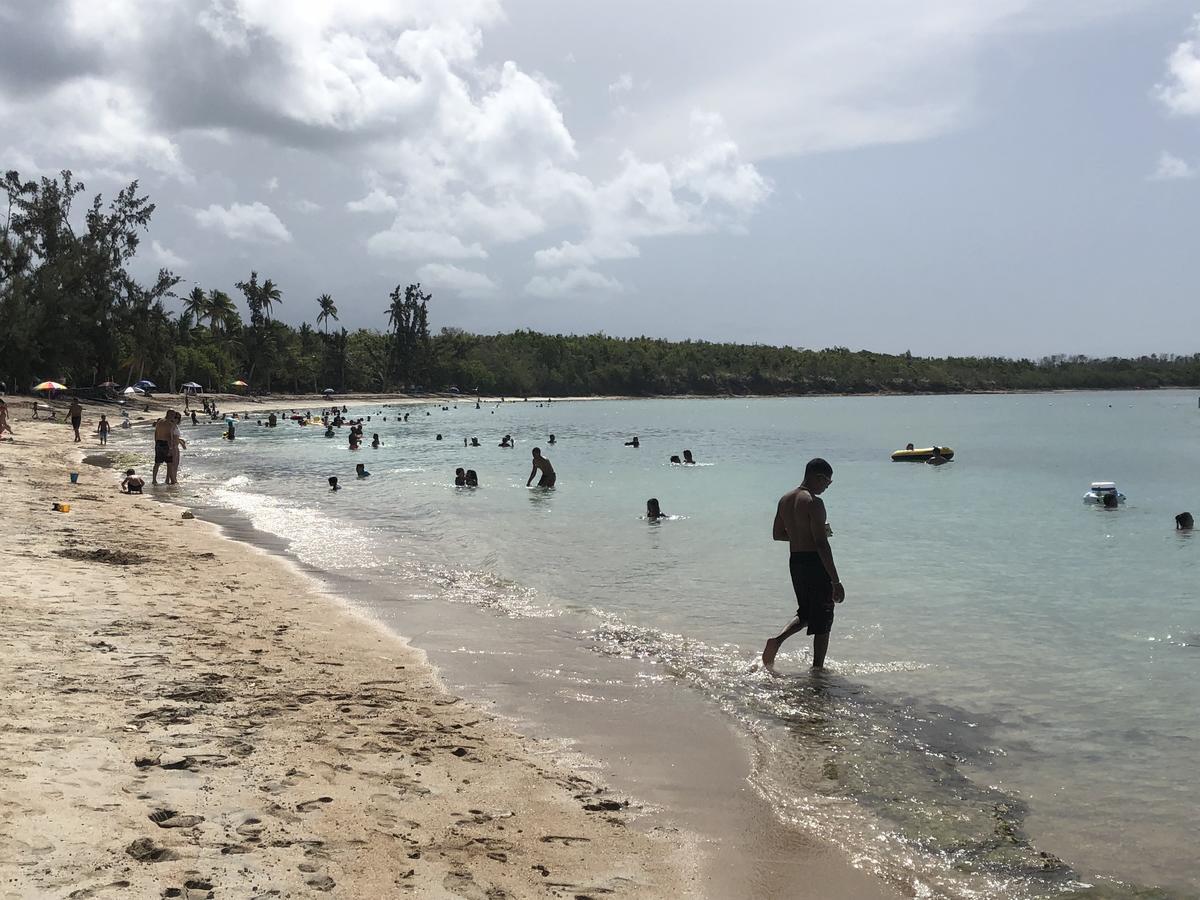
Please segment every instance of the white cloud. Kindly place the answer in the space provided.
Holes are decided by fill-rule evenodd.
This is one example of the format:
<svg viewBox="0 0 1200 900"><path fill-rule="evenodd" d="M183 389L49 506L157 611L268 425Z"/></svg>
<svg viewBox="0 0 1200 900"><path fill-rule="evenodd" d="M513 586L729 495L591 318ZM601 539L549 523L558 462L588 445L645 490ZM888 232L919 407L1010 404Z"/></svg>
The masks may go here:
<svg viewBox="0 0 1200 900"><path fill-rule="evenodd" d="M186 267L188 262L155 239L151 241L151 255L157 264L163 267L173 269Z"/></svg>
<svg viewBox="0 0 1200 900"><path fill-rule="evenodd" d="M1154 87L1154 94L1170 113L1177 115L1200 115L1200 14L1196 14L1183 42L1177 45L1167 59L1167 79Z"/></svg>
<svg viewBox="0 0 1200 900"><path fill-rule="evenodd" d="M290 204L291 208L298 212L305 214L313 214L320 211L324 208L319 204L305 198L301 198L294 201Z"/></svg>
<svg viewBox="0 0 1200 900"><path fill-rule="evenodd" d="M280 182L278 176L273 176L266 181L265 186L268 192L274 192L278 189Z"/></svg>
<svg viewBox="0 0 1200 900"><path fill-rule="evenodd" d="M396 199L379 188L375 188L359 200L347 202L346 207L348 211L360 213L378 213L395 212L399 205Z"/></svg>
<svg viewBox="0 0 1200 900"><path fill-rule="evenodd" d="M258 241L268 243L287 243L292 241L292 236L284 224L267 205L256 202L252 204L233 203L228 208L213 204L205 209L192 210L195 219L200 226L223 234L230 239Z"/></svg>
<svg viewBox="0 0 1200 900"><path fill-rule="evenodd" d="M616 80L608 85L608 92L611 94L627 93L633 90L634 82L633 77L631 73L626 72L621 74Z"/></svg>
<svg viewBox="0 0 1200 900"><path fill-rule="evenodd" d="M452 265L439 263L430 263L420 267L417 271L417 276L420 282L435 288L441 287L452 291L462 296L474 299L488 298L495 295L499 289L499 285L486 274Z"/></svg>
<svg viewBox="0 0 1200 900"><path fill-rule="evenodd" d="M1160 155L1154 172L1148 178L1156 181L1190 179L1195 177L1197 173L1195 168L1184 160L1164 150Z"/></svg>
<svg viewBox="0 0 1200 900"><path fill-rule="evenodd" d="M586 268L573 268L561 275L536 275L525 285L525 292L533 296L545 299L574 298L621 293L625 288L618 280Z"/></svg>
<svg viewBox="0 0 1200 900"><path fill-rule="evenodd" d="M485 258L489 255L479 243L466 244L457 236L444 232L394 228L374 235L367 242L368 252L377 257L411 259L446 258L452 259Z"/></svg>

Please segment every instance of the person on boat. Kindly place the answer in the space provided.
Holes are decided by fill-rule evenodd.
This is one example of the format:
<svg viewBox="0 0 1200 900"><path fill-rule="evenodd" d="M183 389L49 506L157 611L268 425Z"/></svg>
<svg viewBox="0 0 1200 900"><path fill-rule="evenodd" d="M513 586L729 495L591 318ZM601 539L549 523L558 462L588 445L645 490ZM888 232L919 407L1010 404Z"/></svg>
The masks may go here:
<svg viewBox="0 0 1200 900"><path fill-rule="evenodd" d="M1189 512L1183 512L1175 516L1176 530L1189 531L1194 528L1194 520L1193 515Z"/></svg>
<svg viewBox="0 0 1200 900"><path fill-rule="evenodd" d="M535 475L541 473L537 487L550 488L554 486L556 479L556 474L549 460L542 455L540 448L534 447L532 451L532 467L530 475L527 481L527 487L529 487Z"/></svg>
<svg viewBox="0 0 1200 900"><path fill-rule="evenodd" d="M813 637L813 668L823 668L834 616L834 605L845 600L845 590L840 580L829 543L826 508L820 496L833 482L832 466L822 458L814 458L807 463L802 483L779 500L771 537L777 541L788 541L790 550L789 567L797 603L797 614L778 635L767 640L762 655L763 666L771 672L778 650L788 638L806 628Z"/></svg>
<svg viewBox="0 0 1200 900"><path fill-rule="evenodd" d="M932 448L932 455L930 459L926 460L926 464L936 466L941 466L951 461L944 456L941 448L936 446Z"/></svg>
<svg viewBox="0 0 1200 900"><path fill-rule="evenodd" d="M915 449L914 444L910 442L910 443L907 444L905 449L908 451L911 451Z"/></svg>
<svg viewBox="0 0 1200 900"><path fill-rule="evenodd" d="M658 498L649 498L646 503L646 511L645 518L649 521L656 521L669 517L666 513L662 512Z"/></svg>

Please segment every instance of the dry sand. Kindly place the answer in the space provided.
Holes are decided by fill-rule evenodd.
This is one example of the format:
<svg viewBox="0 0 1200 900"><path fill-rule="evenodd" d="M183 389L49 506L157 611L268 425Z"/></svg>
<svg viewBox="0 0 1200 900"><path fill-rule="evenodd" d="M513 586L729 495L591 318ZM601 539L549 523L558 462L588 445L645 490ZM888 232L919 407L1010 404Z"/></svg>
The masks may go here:
<svg viewBox="0 0 1200 900"><path fill-rule="evenodd" d="M669 828L642 831L635 810L597 784L555 766L537 746L442 688L421 653L320 594L303 575L262 552L219 536L213 527L149 498L119 494L117 473L79 465L82 447L94 452L95 438L73 446L67 426L29 421L28 405L14 408L15 443L0 443L0 522L6 546L0 628L5 677L0 700L0 897L305 897L329 892L344 897L676 897L696 894L698 862L691 837ZM52 512L52 502L70 502L70 513ZM69 485L68 471L81 471L79 485Z"/></svg>

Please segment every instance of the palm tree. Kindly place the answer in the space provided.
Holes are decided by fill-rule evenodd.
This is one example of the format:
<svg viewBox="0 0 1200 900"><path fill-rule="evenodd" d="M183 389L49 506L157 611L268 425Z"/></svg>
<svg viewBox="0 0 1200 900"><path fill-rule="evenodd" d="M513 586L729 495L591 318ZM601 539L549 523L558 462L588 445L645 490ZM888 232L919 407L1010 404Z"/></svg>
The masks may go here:
<svg viewBox="0 0 1200 900"><path fill-rule="evenodd" d="M184 303L184 313L194 318L198 325L202 325L207 317L211 321L211 308L209 297L200 286L196 285L186 297Z"/></svg>
<svg viewBox="0 0 1200 900"><path fill-rule="evenodd" d="M271 321L271 308L273 303L282 303L282 298L281 291L270 278L264 280L259 289L258 299L262 309L265 319Z"/></svg>
<svg viewBox="0 0 1200 900"><path fill-rule="evenodd" d="M215 289L209 292L206 309L206 314L209 318L210 330L215 333L227 334L236 314L236 308L234 302L230 296L222 291Z"/></svg>
<svg viewBox="0 0 1200 900"><path fill-rule="evenodd" d="M326 293L317 298L320 312L315 320L319 326L323 321L325 325L325 334L328 335L328 322L331 317L335 321L339 320L337 307L332 297Z"/></svg>

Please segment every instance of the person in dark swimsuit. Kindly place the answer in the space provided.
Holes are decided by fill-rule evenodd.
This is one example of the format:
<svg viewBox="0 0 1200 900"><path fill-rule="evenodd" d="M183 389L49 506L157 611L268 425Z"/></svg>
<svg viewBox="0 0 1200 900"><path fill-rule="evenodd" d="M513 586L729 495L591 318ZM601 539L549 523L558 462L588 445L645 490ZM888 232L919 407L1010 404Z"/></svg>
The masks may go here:
<svg viewBox="0 0 1200 900"><path fill-rule="evenodd" d="M534 477L540 470L541 474L537 487L548 488L555 486L556 474L549 460L543 456L539 448L535 447L532 451L532 466L531 473L527 482L527 487L531 484Z"/></svg>
<svg viewBox="0 0 1200 900"><path fill-rule="evenodd" d="M762 656L764 667L771 671L776 655L785 640L804 629L813 637L813 668L823 668L836 604L845 600L845 591L839 579L829 543L830 534L825 507L820 495L832 484L832 467L823 459L817 458L808 462L802 484L780 498L773 527L773 540L789 542L790 551L789 568L797 603L797 614L780 634L767 640Z"/></svg>

